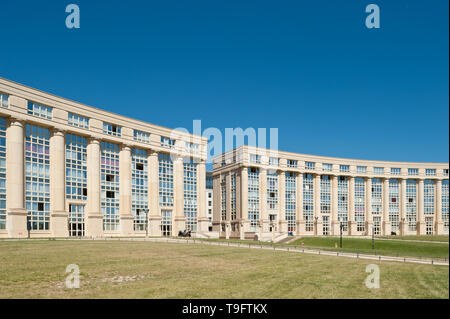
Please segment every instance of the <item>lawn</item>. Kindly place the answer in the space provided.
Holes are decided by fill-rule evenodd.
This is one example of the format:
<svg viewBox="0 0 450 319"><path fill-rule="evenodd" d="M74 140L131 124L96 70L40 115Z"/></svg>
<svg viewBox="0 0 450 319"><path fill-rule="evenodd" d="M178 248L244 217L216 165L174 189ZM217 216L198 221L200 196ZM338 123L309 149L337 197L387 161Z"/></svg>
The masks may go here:
<svg viewBox="0 0 450 319"><path fill-rule="evenodd" d="M154 242L100 241L56 241L22 241L0 242L0 298L229 298L449 298L449 272L447 266L386 262L375 262L380 268L380 289L369 289L365 287L366 266L374 261L326 256L320 256L290 252L195 244ZM66 268L67 264L78 264L81 276L79 289L65 289Z"/></svg>
<svg viewBox="0 0 450 319"><path fill-rule="evenodd" d="M413 235L409 236L383 236L382 238L392 239L403 240L411 240L430 241L449 242L449 236L447 235Z"/></svg>
<svg viewBox="0 0 450 319"><path fill-rule="evenodd" d="M339 251L356 252L374 254L375 252L380 255L400 256L403 257L407 256L433 258L449 258L449 245L444 243L439 243L419 242L400 240L379 240L375 239L375 249L372 249L372 239L356 238L343 238L343 248L335 249L335 245L339 246L339 237L304 237L292 242L291 245L301 246L303 241L305 248L318 248L328 250Z"/></svg>

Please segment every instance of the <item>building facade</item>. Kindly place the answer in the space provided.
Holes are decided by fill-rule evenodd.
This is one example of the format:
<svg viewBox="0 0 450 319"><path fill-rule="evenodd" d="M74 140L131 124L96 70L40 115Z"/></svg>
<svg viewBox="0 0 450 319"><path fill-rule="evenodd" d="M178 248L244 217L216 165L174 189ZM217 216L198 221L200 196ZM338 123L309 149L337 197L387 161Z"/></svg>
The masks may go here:
<svg viewBox="0 0 450 319"><path fill-rule="evenodd" d="M243 146L213 158L214 213L213 224L214 231L219 231L220 237L248 239L257 237L262 240L271 240L289 235L339 235L342 227L342 235L402 235L449 234L449 196L448 163L423 163L359 160L307 155Z"/></svg>
<svg viewBox="0 0 450 319"><path fill-rule="evenodd" d="M0 237L11 237L124 236L167 236L176 235L178 231L188 229L199 234L208 231L208 219L206 215L205 169L207 140L201 137L142 122L52 95L5 79L0 78Z"/></svg>

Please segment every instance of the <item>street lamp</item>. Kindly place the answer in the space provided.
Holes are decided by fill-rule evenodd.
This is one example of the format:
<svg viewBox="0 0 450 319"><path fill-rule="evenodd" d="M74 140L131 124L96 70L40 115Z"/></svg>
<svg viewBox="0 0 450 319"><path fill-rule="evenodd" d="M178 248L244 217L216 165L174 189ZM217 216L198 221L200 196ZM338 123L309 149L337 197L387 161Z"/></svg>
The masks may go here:
<svg viewBox="0 0 450 319"><path fill-rule="evenodd" d="M374 229L375 229L374 225L371 225L372 231L372 249L376 248L374 246Z"/></svg>
<svg viewBox="0 0 450 319"><path fill-rule="evenodd" d="M313 218L315 218L315 235L318 235L318 218L320 217L317 216Z"/></svg>
<svg viewBox="0 0 450 319"><path fill-rule="evenodd" d="M342 221L340 221L340 248L342 248L342 239L343 231L344 223L343 225Z"/></svg>
<svg viewBox="0 0 450 319"><path fill-rule="evenodd" d="M146 230L146 238L148 238L148 223L149 225L148 216L148 211L150 210L146 209L141 209L144 211L146 218L146 222L145 226Z"/></svg>

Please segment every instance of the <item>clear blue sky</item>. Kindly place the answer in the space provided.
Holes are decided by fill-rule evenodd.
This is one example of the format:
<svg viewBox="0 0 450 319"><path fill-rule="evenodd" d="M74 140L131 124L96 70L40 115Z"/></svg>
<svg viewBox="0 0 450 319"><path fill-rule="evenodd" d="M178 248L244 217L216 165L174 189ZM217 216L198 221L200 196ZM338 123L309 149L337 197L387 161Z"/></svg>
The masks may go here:
<svg viewBox="0 0 450 319"><path fill-rule="evenodd" d="M222 130L227 127L279 127L279 149L310 154L366 159L447 162L449 157L449 34L448 1L391 1L298 1L197 0L173 1L95 1L91 0L25 1L2 1L0 8L0 76L61 96L124 115L172 128L181 127L192 128L192 119L202 119L203 128L216 127ZM65 27L65 6L70 3L79 4L81 12L81 28L70 30ZM381 10L381 29L365 28L365 6L371 3L377 3Z"/></svg>

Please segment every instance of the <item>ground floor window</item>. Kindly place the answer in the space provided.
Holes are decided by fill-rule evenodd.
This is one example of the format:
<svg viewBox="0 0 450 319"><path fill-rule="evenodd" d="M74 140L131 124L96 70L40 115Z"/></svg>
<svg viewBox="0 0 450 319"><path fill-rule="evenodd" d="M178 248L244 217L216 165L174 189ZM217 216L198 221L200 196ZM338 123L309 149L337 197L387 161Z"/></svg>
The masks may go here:
<svg viewBox="0 0 450 319"><path fill-rule="evenodd" d="M69 207L69 236L74 237L81 237L85 236L85 205L75 204L70 204Z"/></svg>
<svg viewBox="0 0 450 319"><path fill-rule="evenodd" d="M433 217L425 217L426 231L426 235L433 235L434 230L433 223Z"/></svg>
<svg viewBox="0 0 450 319"><path fill-rule="evenodd" d="M162 219L161 224L162 236L168 237L172 236L172 211L170 210L162 210Z"/></svg>
<svg viewBox="0 0 450 319"><path fill-rule="evenodd" d="M323 216L322 219L323 223L322 224L323 231L323 235L329 235L329 216Z"/></svg>
<svg viewBox="0 0 450 319"><path fill-rule="evenodd" d="M373 220L373 229L374 235L380 235L381 233L381 217L374 217Z"/></svg>

